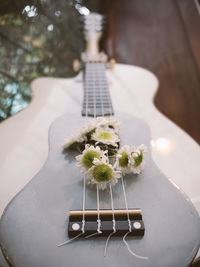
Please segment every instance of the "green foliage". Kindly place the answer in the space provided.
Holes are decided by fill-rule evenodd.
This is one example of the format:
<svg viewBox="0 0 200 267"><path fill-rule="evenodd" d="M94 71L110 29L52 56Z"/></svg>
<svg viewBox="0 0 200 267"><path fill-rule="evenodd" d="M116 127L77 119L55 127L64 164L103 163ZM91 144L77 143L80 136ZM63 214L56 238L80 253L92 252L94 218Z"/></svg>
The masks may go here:
<svg viewBox="0 0 200 267"><path fill-rule="evenodd" d="M72 67L74 59L79 59L81 53L84 49L84 40L79 27L79 21L80 15L76 8L76 1L62 0L55 1L51 0L45 1L30 1L29 5L26 0L17 4L17 9L10 7L6 14L0 15L0 55L1 59L0 64L0 121L5 119L25 107L31 99L32 95L29 85L33 79L43 76L64 77L70 77L75 75Z"/></svg>

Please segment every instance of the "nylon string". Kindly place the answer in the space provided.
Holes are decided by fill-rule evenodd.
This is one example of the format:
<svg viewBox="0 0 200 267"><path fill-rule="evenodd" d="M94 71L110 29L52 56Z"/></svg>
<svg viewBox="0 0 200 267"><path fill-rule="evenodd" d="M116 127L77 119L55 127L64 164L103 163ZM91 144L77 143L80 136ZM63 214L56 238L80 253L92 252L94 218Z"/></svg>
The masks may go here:
<svg viewBox="0 0 200 267"><path fill-rule="evenodd" d="M129 245L126 240L126 238L131 231L132 231L131 226L131 222L130 220L128 206L126 194L124 183L123 176L121 178L124 197L126 209L127 211L127 218L129 227L129 231L124 235L123 240L129 252L134 256L140 259L144 259L146 260L149 258L147 257L140 256L136 254L130 249ZM76 236L75 237L64 242L58 245L58 247L65 245L73 241L84 234L85 232L85 205L86 187L85 182L86 184L86 175L84 175L83 180L83 197L82 204L83 202L82 213L83 213L82 224L81 233ZM107 249L109 241L111 237L116 231L116 223L114 213L114 206L113 202L112 187L109 183L111 202L112 213L113 231L107 238L104 250L104 256L106 256ZM85 237L88 238L98 234L101 234L103 232L99 229L101 228L101 223L99 209L100 204L99 195L99 188L97 183L97 232ZM96 97L94 86L93 89L93 98L94 114L95 119L96 117L96 108L95 95ZM86 118L88 118L88 90L86 90ZM100 86L100 94L101 106L102 114L104 117L104 113L102 99L102 89ZM107 96L107 100L109 101L110 105L110 116L112 116L111 107L111 100L109 96ZM88 66L86 63L86 70L88 70ZM95 84L93 80L93 82L93 87ZM96 64L98 63L93 63ZM101 66L100 64L99 67Z"/></svg>
<svg viewBox="0 0 200 267"><path fill-rule="evenodd" d="M106 97L109 103L110 115L110 116L114 115L112 113L112 104L110 96L110 94L107 94ZM104 72L105 74L105 71Z"/></svg>
<svg viewBox="0 0 200 267"><path fill-rule="evenodd" d="M81 233L76 236L75 237L64 242L58 245L58 247L64 246L65 245L73 241L84 234L85 232L85 204L86 200L85 202L86 192L86 175L84 175L83 178L83 192L82 209L83 216L82 218L82 222ZM86 120L88 120L88 89L85 88L86 94ZM86 65L86 73L88 68L87 65L86 63Z"/></svg>
<svg viewBox="0 0 200 267"><path fill-rule="evenodd" d="M116 224L114 212L113 197L112 192L112 188L111 184L109 184L110 190L111 203L112 213L112 218L113 228L113 232L110 233L106 241L104 251L104 257L106 257L108 245L109 241L111 237L116 231Z"/></svg>
<svg viewBox="0 0 200 267"><path fill-rule="evenodd" d="M110 233L106 241L104 251L104 257L106 256L108 244L111 237L116 231L116 223L114 213L114 207L113 202L112 187L110 183L109 182L110 194L111 200L112 216L113 230L114 231ZM102 116L104 117L105 113L104 115L104 108L102 98L102 93L103 95L102 89L102 85L100 88L100 98L101 106ZM103 67L103 65L99 65L101 66L103 75L105 75L104 65ZM110 101L111 102L107 94L106 97L108 101L110 104L110 108L111 109L111 105ZM110 116L112 115L112 113L110 109ZM104 69L104 74L103 72Z"/></svg>
<svg viewBox="0 0 200 267"><path fill-rule="evenodd" d="M108 245L109 241L111 237L116 231L116 224L114 212L114 206L113 201L112 188L111 183L109 183L110 193L111 200L112 216L113 230L114 231L110 233L106 240L104 251L104 257L106 257ZM104 110L102 98L102 87L100 91L101 93L100 97L101 103L101 107L103 117L104 115ZM112 116L111 107L111 101L107 94L106 97L110 105L109 106L110 112L110 116Z"/></svg>
<svg viewBox="0 0 200 267"><path fill-rule="evenodd" d="M99 209L100 204L99 195L99 188L97 183L96 187L97 197L97 232L96 232L92 234L85 237L88 238L89 238L102 233L101 229L100 231L101 225L101 223ZM93 99L94 113L94 117L95 119L97 115L96 112L96 103L95 99L96 95L95 88L95 82L93 79ZM96 72L96 66L98 65L94 65L99 63L91 63L89 64L93 64L91 65L95 67L93 68Z"/></svg>
<svg viewBox="0 0 200 267"><path fill-rule="evenodd" d="M126 194L124 183L123 174L121 177L123 191L125 203L127 214L127 218L129 227L129 231L123 236L123 241L127 248L130 253L131 254L135 257L139 259L149 260L148 259L148 257L146 257L138 255L132 251L129 245L126 240L126 238L131 231L132 231L131 227L131 223L129 215L128 204Z"/></svg>

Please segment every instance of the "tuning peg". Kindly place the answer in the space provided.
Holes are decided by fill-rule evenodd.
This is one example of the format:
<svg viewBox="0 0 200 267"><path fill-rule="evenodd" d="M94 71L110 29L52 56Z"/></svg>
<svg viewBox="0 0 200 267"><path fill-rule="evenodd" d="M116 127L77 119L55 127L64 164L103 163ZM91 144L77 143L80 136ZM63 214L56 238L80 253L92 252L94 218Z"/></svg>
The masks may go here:
<svg viewBox="0 0 200 267"><path fill-rule="evenodd" d="M83 23L83 27L86 32L100 32L102 30L103 26L105 19L104 21L104 16L97 13L90 13L89 15L85 16L84 15L81 19Z"/></svg>
<svg viewBox="0 0 200 267"><path fill-rule="evenodd" d="M77 72L81 69L82 65L80 61L78 59L74 59L76 60L73 60L73 69L76 73Z"/></svg>
<svg viewBox="0 0 200 267"><path fill-rule="evenodd" d="M107 64L107 67L110 69L114 69L116 62L116 61L113 57L112 60L111 58Z"/></svg>

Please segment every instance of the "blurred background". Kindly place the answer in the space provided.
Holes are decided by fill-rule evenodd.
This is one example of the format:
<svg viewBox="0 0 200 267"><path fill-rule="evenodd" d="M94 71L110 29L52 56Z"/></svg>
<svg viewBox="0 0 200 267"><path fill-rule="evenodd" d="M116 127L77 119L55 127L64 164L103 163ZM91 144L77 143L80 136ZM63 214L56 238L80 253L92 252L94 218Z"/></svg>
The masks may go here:
<svg viewBox="0 0 200 267"><path fill-rule="evenodd" d="M200 144L200 9L200 4L198 0L171 0L165 1L153 0L50 0L0 0L0 123L26 107L31 100L32 95L30 84L33 79L43 76L60 77L72 77L76 75L73 69L73 61L80 58L80 54L85 48L85 43L82 32L80 20L81 15L86 15L91 11L104 14L106 18L105 32L100 46L108 55L110 59L114 58L119 63L136 65L150 70L159 78L160 86L154 100L156 107L164 114L188 133ZM6 266L6 264L0 256L0 266Z"/></svg>
<svg viewBox="0 0 200 267"><path fill-rule="evenodd" d="M84 48L84 40L81 30L80 17L91 11L105 14L107 19L104 37L101 45L102 49L106 51L110 58L115 58L119 63L132 64L147 68L156 74L160 82L159 90L155 98L155 104L159 110L190 134L200 144L200 79L199 75L200 69L200 6L198 0L171 0L165 1L153 0L149 1L133 0L54 0L1 0L0 5L0 121L4 120L21 110L30 103L31 97L30 83L34 79L42 76L65 77L71 77L75 75L72 67L74 59L80 59L80 55Z"/></svg>

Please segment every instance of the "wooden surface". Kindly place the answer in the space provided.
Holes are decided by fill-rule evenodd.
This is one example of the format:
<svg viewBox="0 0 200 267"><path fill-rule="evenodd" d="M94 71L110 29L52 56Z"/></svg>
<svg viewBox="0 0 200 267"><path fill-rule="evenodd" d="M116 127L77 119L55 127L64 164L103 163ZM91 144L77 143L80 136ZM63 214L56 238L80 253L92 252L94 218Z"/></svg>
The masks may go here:
<svg viewBox="0 0 200 267"><path fill-rule="evenodd" d="M104 1L104 10L107 14L109 18L109 23L107 31L107 38L106 47L109 55L116 58L117 62L137 65L148 69L155 73L159 80L160 84L159 90L155 98L155 104L160 111L190 134L199 144L200 142L200 64L200 36L199 32L200 26L200 17L194 1L182 0L171 0L165 1L153 0L149 1L131 0L121 0L113 1Z"/></svg>

